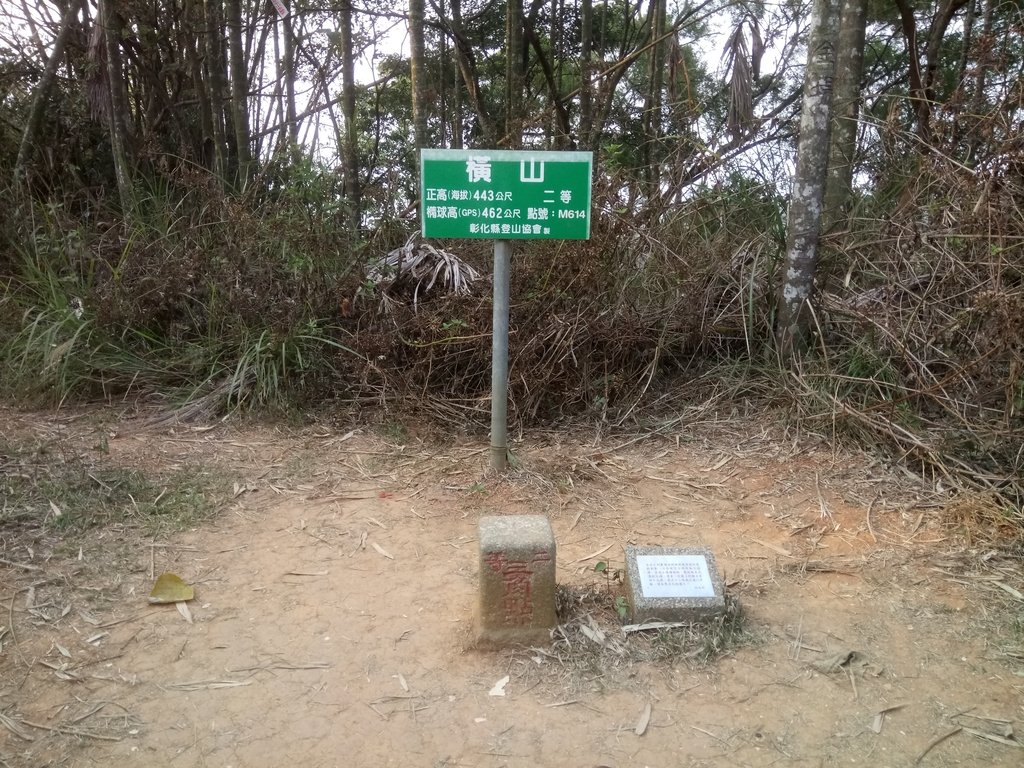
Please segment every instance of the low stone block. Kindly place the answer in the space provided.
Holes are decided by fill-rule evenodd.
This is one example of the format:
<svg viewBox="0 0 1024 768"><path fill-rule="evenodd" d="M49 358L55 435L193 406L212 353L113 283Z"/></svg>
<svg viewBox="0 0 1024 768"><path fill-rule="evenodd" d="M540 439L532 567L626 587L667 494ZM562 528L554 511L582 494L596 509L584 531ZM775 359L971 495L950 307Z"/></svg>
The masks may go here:
<svg viewBox="0 0 1024 768"><path fill-rule="evenodd" d="M724 585L713 554L709 548L627 547L625 548L626 566L626 581L633 623L640 623L650 620L671 621L702 621L725 612Z"/></svg>
<svg viewBox="0 0 1024 768"><path fill-rule="evenodd" d="M529 645L550 642L550 632L556 625L555 590L556 545L550 523L546 517L538 515L517 516L490 516L481 518L478 527L479 555L479 599L476 634L477 644L490 646Z"/></svg>

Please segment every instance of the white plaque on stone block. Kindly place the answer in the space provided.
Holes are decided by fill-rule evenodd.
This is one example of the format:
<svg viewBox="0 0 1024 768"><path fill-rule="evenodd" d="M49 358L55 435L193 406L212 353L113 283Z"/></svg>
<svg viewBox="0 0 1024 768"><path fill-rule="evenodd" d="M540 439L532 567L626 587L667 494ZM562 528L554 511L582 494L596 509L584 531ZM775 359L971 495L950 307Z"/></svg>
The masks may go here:
<svg viewBox="0 0 1024 768"><path fill-rule="evenodd" d="M637 568L639 573L642 593L645 598L669 598L714 597L715 593L705 556L699 555L641 555L636 557Z"/></svg>

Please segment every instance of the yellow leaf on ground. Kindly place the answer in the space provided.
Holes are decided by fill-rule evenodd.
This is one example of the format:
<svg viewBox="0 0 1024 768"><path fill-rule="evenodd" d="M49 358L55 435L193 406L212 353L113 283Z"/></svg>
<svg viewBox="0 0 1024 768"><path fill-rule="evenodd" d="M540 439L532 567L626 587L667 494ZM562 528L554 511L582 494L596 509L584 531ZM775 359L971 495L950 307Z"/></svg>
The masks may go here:
<svg viewBox="0 0 1024 768"><path fill-rule="evenodd" d="M164 573L158 577L149 595L149 604L167 604L194 599L194 588L187 584L178 576L172 573Z"/></svg>

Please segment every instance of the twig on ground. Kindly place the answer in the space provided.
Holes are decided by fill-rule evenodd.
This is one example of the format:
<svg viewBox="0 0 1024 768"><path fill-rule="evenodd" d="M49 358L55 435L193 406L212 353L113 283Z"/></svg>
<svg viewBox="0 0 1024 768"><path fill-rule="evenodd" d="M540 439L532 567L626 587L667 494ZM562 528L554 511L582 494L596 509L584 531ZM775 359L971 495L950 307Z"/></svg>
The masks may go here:
<svg viewBox="0 0 1024 768"><path fill-rule="evenodd" d="M915 760L915 765L918 765L931 750L949 738L964 730L962 726L958 726L932 740L917 757Z"/></svg>
<svg viewBox="0 0 1024 768"><path fill-rule="evenodd" d="M41 567L9 560L0 557L0 564L8 565L8 566L24 570L38 572L43 570Z"/></svg>
<svg viewBox="0 0 1024 768"><path fill-rule="evenodd" d="M0 724L9 730L11 733L25 741L34 741L33 737L21 727L20 722L0 712Z"/></svg>
<svg viewBox="0 0 1024 768"><path fill-rule="evenodd" d="M879 542L872 527L871 514L874 506L879 499L881 495L876 495L869 505L866 512L866 522L869 533L875 543Z"/></svg>
<svg viewBox="0 0 1024 768"><path fill-rule="evenodd" d="M35 728L64 735L74 736L112 742L122 741L121 737L95 733L86 730L64 726L49 726L26 720L21 720L26 725Z"/></svg>

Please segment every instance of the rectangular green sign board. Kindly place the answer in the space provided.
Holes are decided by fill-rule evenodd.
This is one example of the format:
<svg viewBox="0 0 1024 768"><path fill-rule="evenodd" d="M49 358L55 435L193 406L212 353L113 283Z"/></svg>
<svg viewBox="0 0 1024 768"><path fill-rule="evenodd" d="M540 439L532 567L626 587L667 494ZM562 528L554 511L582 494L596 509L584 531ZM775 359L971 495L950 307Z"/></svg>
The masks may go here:
<svg viewBox="0 0 1024 768"><path fill-rule="evenodd" d="M420 214L423 238L515 239L588 239L590 231L592 152L423 149L420 158Z"/></svg>

